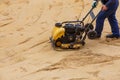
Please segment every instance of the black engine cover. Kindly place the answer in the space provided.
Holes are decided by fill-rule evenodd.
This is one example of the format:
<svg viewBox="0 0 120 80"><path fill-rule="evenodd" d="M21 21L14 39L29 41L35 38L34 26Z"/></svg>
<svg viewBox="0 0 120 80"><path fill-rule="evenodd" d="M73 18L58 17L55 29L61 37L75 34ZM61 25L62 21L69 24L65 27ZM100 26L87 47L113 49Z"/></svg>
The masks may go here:
<svg viewBox="0 0 120 80"><path fill-rule="evenodd" d="M75 29L76 29L74 25L75 24L65 24L64 29L65 27L65 33L74 34L75 33Z"/></svg>
<svg viewBox="0 0 120 80"><path fill-rule="evenodd" d="M80 24L72 24L68 23L64 25L65 31L65 35L61 38L60 39L61 42L64 43L68 43L75 42L76 38L76 35L80 35L80 33L84 31L84 30Z"/></svg>

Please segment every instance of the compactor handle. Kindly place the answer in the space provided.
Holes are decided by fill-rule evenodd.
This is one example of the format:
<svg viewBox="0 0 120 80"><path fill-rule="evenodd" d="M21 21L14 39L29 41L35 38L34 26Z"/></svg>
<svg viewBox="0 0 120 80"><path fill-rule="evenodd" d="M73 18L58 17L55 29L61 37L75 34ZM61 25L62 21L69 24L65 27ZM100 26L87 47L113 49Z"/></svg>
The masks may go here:
<svg viewBox="0 0 120 80"><path fill-rule="evenodd" d="M82 22L87 18L89 14L93 11L94 7L92 7L86 15L82 20Z"/></svg>

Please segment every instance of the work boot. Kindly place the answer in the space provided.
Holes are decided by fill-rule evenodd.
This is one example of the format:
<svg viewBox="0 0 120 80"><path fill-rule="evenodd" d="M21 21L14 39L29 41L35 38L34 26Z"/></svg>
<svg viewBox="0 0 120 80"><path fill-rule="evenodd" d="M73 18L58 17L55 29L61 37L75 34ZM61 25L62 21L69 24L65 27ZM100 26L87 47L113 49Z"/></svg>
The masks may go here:
<svg viewBox="0 0 120 80"><path fill-rule="evenodd" d="M106 34L106 38L117 38L118 39L120 37L112 34L108 34L107 36Z"/></svg>

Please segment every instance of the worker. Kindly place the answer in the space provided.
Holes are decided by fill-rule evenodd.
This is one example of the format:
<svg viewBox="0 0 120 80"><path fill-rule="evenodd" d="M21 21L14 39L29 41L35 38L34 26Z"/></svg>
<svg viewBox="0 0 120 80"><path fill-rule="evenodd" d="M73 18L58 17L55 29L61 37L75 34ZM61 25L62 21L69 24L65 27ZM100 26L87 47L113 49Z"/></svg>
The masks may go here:
<svg viewBox="0 0 120 80"><path fill-rule="evenodd" d="M98 15L98 16L96 20L96 25L95 30L97 33L96 39L97 38L101 38L102 33L105 19L107 18L111 27L111 30L112 34L110 34L106 35L106 38L119 38L120 36L119 28L117 19L116 18L116 12L119 5L119 0L101 0L102 4L102 8ZM99 0L94 0L92 6L92 7L96 7L98 3Z"/></svg>

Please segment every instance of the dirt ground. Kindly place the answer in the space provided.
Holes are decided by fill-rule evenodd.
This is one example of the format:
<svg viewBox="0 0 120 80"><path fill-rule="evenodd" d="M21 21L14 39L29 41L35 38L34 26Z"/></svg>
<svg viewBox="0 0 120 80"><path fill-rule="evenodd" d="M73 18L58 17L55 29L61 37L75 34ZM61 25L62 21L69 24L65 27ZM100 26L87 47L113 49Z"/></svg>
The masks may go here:
<svg viewBox="0 0 120 80"><path fill-rule="evenodd" d="M98 40L92 40L86 39L86 45L82 48L78 50L69 50L57 51L53 50L53 49L49 40L49 38L51 35L52 28L53 28L55 23L70 20L76 20L79 16L81 20L82 19L91 7L92 0L38 0L0 0L0 80L120 80L120 39L116 40L106 41L105 39L105 35L110 33L111 32L108 20L105 21L104 30L102 36L102 38ZM120 8L119 6L117 13L117 18L120 25ZM94 9L95 14L97 14L101 7L101 3L99 3L99 4L95 10ZM89 22L91 20L90 15L85 21L85 23Z"/></svg>

